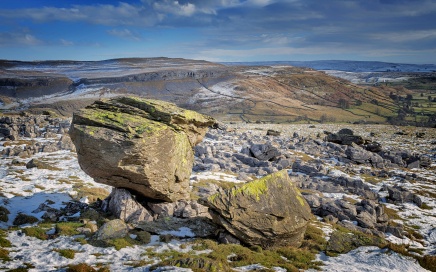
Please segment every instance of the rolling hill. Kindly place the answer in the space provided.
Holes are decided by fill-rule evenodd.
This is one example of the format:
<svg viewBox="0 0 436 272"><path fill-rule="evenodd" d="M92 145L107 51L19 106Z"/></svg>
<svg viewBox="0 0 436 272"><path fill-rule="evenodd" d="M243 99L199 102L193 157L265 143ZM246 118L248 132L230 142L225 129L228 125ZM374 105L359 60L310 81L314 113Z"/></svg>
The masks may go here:
<svg viewBox="0 0 436 272"><path fill-rule="evenodd" d="M341 77L329 75L327 71L318 71L311 68L291 66L286 63L275 63L271 65L246 65L227 65L196 60L161 58L132 58L90 62L86 61L50 61L34 62L0 61L0 108L3 112L20 111L40 112L49 111L68 116L75 110L88 104L99 98L130 94L174 102L180 106L211 115L224 121L267 122L351 122L382 123L397 116L399 110L404 107L403 97L427 91L422 89L406 89L400 80L383 84L355 83ZM418 76L411 76L411 72L407 70L408 77L403 76L408 83L417 81ZM425 78L430 78L430 84L435 84L431 79L434 74L426 71ZM389 77L385 72L382 76ZM396 75L401 72L395 71Z"/></svg>

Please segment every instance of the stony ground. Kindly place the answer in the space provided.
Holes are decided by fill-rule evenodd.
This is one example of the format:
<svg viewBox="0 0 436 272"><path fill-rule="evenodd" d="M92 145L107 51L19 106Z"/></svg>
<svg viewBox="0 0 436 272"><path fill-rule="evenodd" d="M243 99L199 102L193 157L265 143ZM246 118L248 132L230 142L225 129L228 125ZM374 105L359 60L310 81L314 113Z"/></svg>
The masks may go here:
<svg viewBox="0 0 436 272"><path fill-rule="evenodd" d="M281 169L289 169L290 176L298 184L316 216L314 227L322 229L326 240L331 239L330 250L334 250L335 230L340 227L346 230L364 232L402 246L402 255L392 251L393 246L385 248L362 246L336 257L323 254L318 255L318 260L323 262L320 269L329 271L427 271L418 264L417 258L436 255L436 129L424 128L338 124L329 125L232 124L226 130L210 130L203 142L196 149L196 161L191 179L193 196L206 195L216 190L216 186L227 186L236 182L241 183ZM44 225L33 222L14 222L18 214L32 215L39 221L46 211L37 209L42 203L59 210L75 199L85 204L106 196L111 188L96 183L81 171L71 146L58 144L65 132L54 126L48 125L41 133L20 138L15 141L0 141L0 150L3 154L0 164L1 210L1 227L5 230L0 236L0 269L6 270L20 268L31 271L65 271L70 265L87 264L103 271L149 271L151 266L160 262L165 254L189 254L193 256L209 253L216 247L200 248L189 229L182 228L162 240L162 233L154 233L146 243L99 247L86 242L88 236L75 230L71 232L59 231L62 227L56 222ZM343 149L323 141L325 135L324 131L336 132L345 127L353 130L355 134L380 143L383 150L397 150L408 151L410 156L430 158L430 165L413 169L413 164L401 166L390 164L385 167L375 167L369 160L358 163L352 160ZM239 267L236 271L248 271L260 268L261 264L254 264ZM64 219L80 219L81 213L64 215ZM266 136L268 129L280 132L280 136ZM44 152L18 152L32 149L28 147L36 147L41 151L48 146ZM42 236L31 232L37 230L37 226L44 231ZM253 156L253 150L259 150L259 159ZM159 268L155 271L170 271L170 268ZM36 168L28 164L33 158ZM285 271L277 265L273 270ZM180 268L176 271L192 271Z"/></svg>

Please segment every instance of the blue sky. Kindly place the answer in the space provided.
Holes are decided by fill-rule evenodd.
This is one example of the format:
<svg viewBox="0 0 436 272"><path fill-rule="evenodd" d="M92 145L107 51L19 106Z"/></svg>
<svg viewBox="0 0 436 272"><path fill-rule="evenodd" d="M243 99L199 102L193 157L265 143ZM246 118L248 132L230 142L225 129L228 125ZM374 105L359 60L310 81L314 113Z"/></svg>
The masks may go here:
<svg viewBox="0 0 436 272"><path fill-rule="evenodd" d="M320 60L340 59L345 60L374 60L407 63L436 63L436 1L432 0L162 0L127 0L123 1L95 0L0 0L0 59L31 60L61 59L78 60L98 60L125 57L177 57L218 61L253 61Z"/></svg>

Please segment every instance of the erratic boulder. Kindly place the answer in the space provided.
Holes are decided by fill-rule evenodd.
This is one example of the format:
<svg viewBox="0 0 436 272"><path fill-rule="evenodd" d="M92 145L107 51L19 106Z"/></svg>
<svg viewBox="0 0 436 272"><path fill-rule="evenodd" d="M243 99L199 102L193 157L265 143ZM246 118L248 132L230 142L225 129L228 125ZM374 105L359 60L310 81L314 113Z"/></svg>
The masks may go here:
<svg viewBox="0 0 436 272"><path fill-rule="evenodd" d="M126 188L134 191L147 198L172 202L181 199L189 198L189 180L194 159L193 147L202 140L209 126L216 122L213 118L188 110L182 109L171 103L162 101L145 99L134 97L122 97L106 100L101 100L75 113L69 133L77 151L79 163L82 169L97 182L110 185L119 188Z"/></svg>
<svg viewBox="0 0 436 272"><path fill-rule="evenodd" d="M282 246L299 246L302 241L308 222L311 218L311 211L309 206L297 188L292 182L289 177L286 170L283 170L262 178L228 190L219 189L219 192L201 200L201 203L208 206L214 222L223 227L230 233L244 243L250 245L256 245L266 248Z"/></svg>

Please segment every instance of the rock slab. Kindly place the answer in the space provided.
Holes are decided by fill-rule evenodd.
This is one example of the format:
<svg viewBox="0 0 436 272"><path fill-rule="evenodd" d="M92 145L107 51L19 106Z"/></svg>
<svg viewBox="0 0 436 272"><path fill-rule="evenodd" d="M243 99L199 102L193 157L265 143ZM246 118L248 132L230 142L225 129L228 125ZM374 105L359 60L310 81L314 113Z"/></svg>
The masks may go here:
<svg viewBox="0 0 436 272"><path fill-rule="evenodd" d="M215 123L214 119L196 112L180 108L169 102L131 97L123 97L97 101L93 104L75 113L69 133L77 151L79 164L83 170L97 182L131 190L149 199L173 202L182 199L188 199L189 180L194 159L193 147L202 140L209 126Z"/></svg>
<svg viewBox="0 0 436 272"><path fill-rule="evenodd" d="M202 199L201 203L209 207L210 212L214 222L220 225L233 235L244 243L250 245L257 245L263 248L268 248L282 246L300 246L308 223L312 216L311 211L309 206L297 188L290 179L286 170L283 170L254 181L226 190L220 189L219 192L206 198Z"/></svg>

